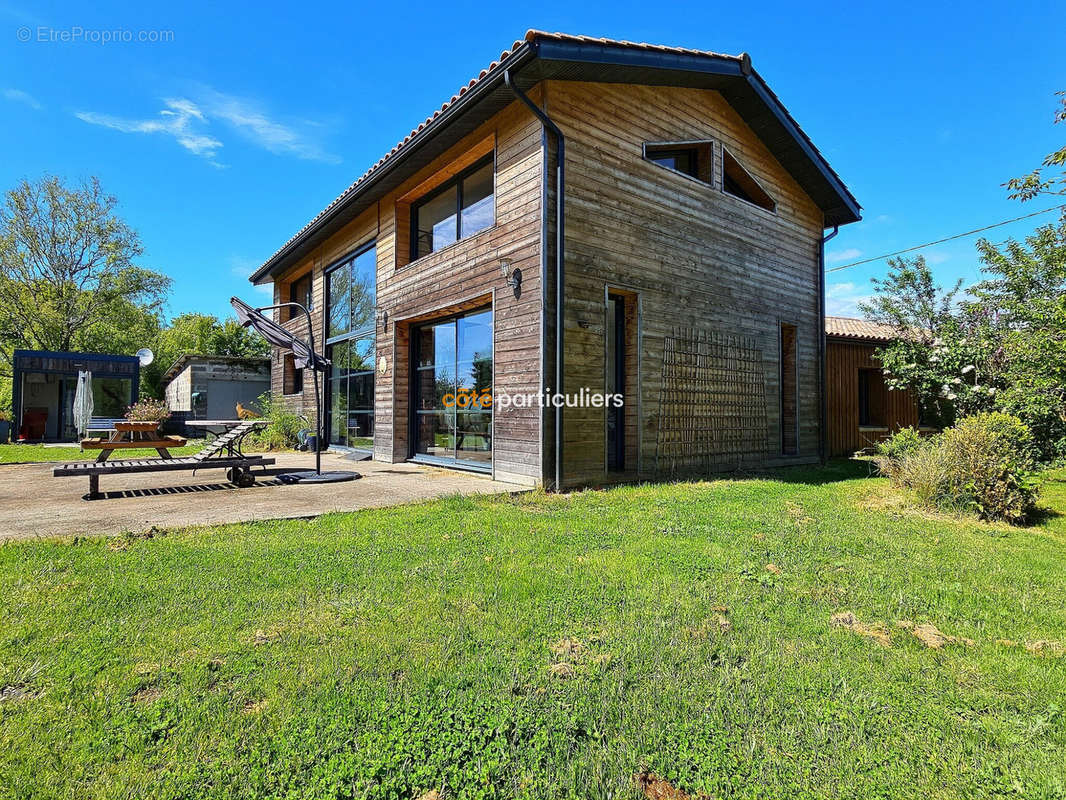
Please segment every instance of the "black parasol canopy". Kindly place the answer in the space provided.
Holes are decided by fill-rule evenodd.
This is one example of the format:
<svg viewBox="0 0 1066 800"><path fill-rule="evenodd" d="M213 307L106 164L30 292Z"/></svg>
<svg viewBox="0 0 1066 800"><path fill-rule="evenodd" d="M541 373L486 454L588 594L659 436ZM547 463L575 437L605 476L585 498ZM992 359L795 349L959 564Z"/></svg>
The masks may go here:
<svg viewBox="0 0 1066 800"><path fill-rule="evenodd" d="M230 302L241 325L253 328L271 344L281 348L291 350L294 358L294 366L298 369L310 368L322 372L328 370L331 362L314 351L310 345L262 313L235 297L231 297Z"/></svg>

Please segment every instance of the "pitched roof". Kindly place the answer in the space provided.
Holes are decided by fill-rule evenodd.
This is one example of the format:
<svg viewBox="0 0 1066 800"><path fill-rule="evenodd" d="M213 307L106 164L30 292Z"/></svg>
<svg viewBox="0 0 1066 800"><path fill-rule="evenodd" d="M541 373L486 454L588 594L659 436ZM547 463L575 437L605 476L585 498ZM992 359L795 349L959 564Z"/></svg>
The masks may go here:
<svg viewBox="0 0 1066 800"><path fill-rule="evenodd" d="M891 341L900 337L898 332L892 327L862 319L834 316L825 316L825 332L827 336L832 337L860 340L881 341Z"/></svg>
<svg viewBox="0 0 1066 800"><path fill-rule="evenodd" d="M860 220L860 205L809 138L753 68L748 54L728 55L710 51L535 30L530 30L436 110L298 231L249 277L254 284L282 271L335 228L329 227L339 214L350 207L353 215L363 209L357 201L381 183L383 187L372 195L375 199L401 180L384 181L401 161L409 162L409 173L422 167L454 141L433 148L429 144L447 129L456 128L455 141L515 99L503 85L504 71L511 71L519 88L527 89L542 80L604 80L662 85L687 85L718 89L760 135L774 154L823 209L827 226ZM469 114L477 106L486 106L482 115ZM426 150L419 159L410 157L418 150ZM460 126L457 122L464 117L473 117Z"/></svg>

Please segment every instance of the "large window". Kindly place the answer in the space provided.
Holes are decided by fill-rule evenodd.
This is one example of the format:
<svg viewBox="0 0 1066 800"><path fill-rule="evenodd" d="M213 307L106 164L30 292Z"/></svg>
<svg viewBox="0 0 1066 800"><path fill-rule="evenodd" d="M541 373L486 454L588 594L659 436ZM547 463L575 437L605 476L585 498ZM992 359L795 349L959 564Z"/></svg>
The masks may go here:
<svg viewBox="0 0 1066 800"><path fill-rule="evenodd" d="M418 327L414 336L415 383L414 411L415 457L485 468L490 467L492 455L492 417L491 402L486 402L492 391L493 359L493 313L488 310Z"/></svg>
<svg viewBox="0 0 1066 800"><path fill-rule="evenodd" d="M492 226L495 220L493 155L490 155L412 206L411 215L411 261L422 257Z"/></svg>
<svg viewBox="0 0 1066 800"><path fill-rule="evenodd" d="M327 356L332 362L329 378L328 430L330 444L345 447L371 449L373 445L374 421L375 306L376 302L376 248L371 244L330 268L326 274L328 299L326 315L327 335Z"/></svg>

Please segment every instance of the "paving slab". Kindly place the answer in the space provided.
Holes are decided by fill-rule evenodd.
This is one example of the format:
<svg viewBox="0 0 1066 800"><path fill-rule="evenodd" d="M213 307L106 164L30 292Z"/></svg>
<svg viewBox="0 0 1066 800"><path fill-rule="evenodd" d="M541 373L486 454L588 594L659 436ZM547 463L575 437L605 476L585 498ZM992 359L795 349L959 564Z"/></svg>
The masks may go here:
<svg viewBox="0 0 1066 800"><path fill-rule="evenodd" d="M101 499L84 500L88 487L87 477L52 477L53 464L0 465L0 540L72 535L111 535L129 531L263 520L308 517L336 511L352 511L424 501L451 495L495 494L528 491L528 487L492 480L476 473L427 467L410 463L390 464L372 461L355 461L333 453L322 454L322 470L354 470L363 476L352 482L313 485L285 483L276 476L283 473L314 468L313 453L270 454L278 462L265 470L255 469L256 485L241 489L227 481L224 469L203 469L196 473L168 472L105 476L100 477Z"/></svg>

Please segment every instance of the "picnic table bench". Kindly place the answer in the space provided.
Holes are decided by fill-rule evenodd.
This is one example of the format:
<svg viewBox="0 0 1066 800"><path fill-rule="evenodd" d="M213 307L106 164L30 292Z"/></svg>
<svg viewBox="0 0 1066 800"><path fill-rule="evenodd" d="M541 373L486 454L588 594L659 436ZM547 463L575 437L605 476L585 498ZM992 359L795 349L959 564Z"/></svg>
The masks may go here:
<svg viewBox="0 0 1066 800"><path fill-rule="evenodd" d="M241 450L242 441L249 433L266 425L266 420L257 419L221 423L228 429L191 457L171 458L166 448L185 444L183 437L145 438L133 438L134 430L126 431L132 435L121 439L83 440L82 447L102 449L100 455L95 462L77 462L58 465L53 469L53 477L87 476L89 480L88 500L99 498L99 479L101 475L125 474L217 468L226 468L229 481L241 487L251 486L255 479L251 470L253 466L264 467L275 463L275 459L256 455L245 455ZM160 452L161 458L107 461L112 450L130 447L153 447ZM145 429L140 434L151 435L151 431Z"/></svg>
<svg viewBox="0 0 1066 800"><path fill-rule="evenodd" d="M188 441L182 436L163 436L158 433L158 424L149 422L134 422L122 420L114 420L112 428L106 437L93 437L82 439L80 443L82 449L91 450L100 450L97 461L102 462L107 460L115 449L138 448L151 448L156 450L163 459L171 458L168 448L184 446Z"/></svg>

